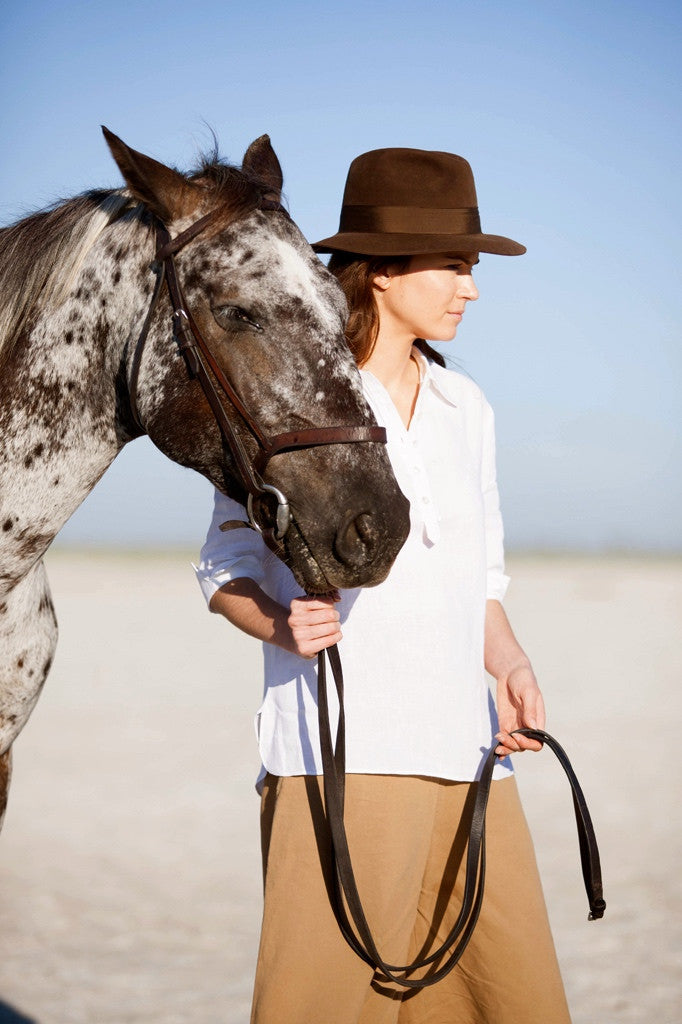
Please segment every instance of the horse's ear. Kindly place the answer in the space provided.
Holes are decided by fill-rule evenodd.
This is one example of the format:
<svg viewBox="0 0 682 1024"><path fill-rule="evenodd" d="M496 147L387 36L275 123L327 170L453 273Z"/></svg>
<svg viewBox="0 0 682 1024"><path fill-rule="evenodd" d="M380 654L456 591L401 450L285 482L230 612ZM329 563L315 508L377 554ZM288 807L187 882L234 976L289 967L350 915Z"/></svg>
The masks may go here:
<svg viewBox="0 0 682 1024"><path fill-rule="evenodd" d="M191 214L198 204L200 194L198 189L180 173L149 157L129 147L119 138L102 125L102 130L113 157L133 195L147 205L149 209L163 221L168 224L179 217Z"/></svg>
<svg viewBox="0 0 682 1024"><path fill-rule="evenodd" d="M272 146L268 135L264 134L250 144L244 156L242 164L242 169L266 183L270 188L275 199L280 199L283 182L283 176L280 164Z"/></svg>

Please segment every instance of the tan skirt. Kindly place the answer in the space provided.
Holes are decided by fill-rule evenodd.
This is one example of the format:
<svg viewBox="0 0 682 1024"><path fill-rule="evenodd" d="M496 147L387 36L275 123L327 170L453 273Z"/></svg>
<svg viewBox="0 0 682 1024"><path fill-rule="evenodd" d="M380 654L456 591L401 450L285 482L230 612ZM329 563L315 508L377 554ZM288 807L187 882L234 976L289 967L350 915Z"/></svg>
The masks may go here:
<svg viewBox="0 0 682 1024"><path fill-rule="evenodd" d="M269 775L264 784L261 821L265 888L264 912L251 1024L571 1024L554 948L531 840L513 777L493 783L488 807L486 885L482 911L470 943L460 962L444 980L424 990L408 991L380 982L343 939L329 902L330 860L319 778L308 776L277 778ZM348 775L346 786L346 826L358 889L379 949L386 962L407 963L447 937L461 906L466 830L461 825L464 807L475 785L414 776Z"/></svg>

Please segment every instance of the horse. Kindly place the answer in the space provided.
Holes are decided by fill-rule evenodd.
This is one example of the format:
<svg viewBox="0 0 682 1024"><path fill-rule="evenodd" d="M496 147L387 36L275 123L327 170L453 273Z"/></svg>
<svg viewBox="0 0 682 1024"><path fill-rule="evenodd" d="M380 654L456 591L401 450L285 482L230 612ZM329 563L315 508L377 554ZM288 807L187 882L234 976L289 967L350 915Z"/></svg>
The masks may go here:
<svg viewBox="0 0 682 1024"><path fill-rule="evenodd" d="M51 665L57 640L57 623L43 561L48 545L125 445L146 433L167 457L202 474L218 489L248 505L251 523L289 566L304 591L316 594L383 581L409 531L409 504L398 488L344 335L346 308L342 292L281 205L282 171L267 134L249 145L240 168L206 156L198 169L185 174L136 151L103 127L110 151L126 183L124 188L89 190L0 230L0 736L0 822L6 806L12 746L35 705Z"/></svg>

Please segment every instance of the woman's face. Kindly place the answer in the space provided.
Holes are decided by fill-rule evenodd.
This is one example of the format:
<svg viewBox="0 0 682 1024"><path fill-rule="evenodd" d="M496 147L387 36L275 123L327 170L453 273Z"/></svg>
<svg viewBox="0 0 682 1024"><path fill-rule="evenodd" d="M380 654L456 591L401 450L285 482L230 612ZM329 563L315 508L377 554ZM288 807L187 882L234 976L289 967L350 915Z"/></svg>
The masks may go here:
<svg viewBox="0 0 682 1024"><path fill-rule="evenodd" d="M376 298L380 316L380 334L403 335L435 341L448 341L454 338L468 302L478 299L478 292L472 276L472 268L478 261L478 253L457 254L419 255L412 256L406 270L394 273L388 272L375 278Z"/></svg>

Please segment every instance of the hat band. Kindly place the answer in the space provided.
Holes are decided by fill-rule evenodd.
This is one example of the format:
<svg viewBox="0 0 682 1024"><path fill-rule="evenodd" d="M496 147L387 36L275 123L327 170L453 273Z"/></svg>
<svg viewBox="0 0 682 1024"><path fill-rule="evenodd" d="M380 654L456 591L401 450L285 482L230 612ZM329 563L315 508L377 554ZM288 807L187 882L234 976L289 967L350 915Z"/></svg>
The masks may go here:
<svg viewBox="0 0 682 1024"><path fill-rule="evenodd" d="M477 234L481 232L479 212L477 207L453 209L443 209L391 206L344 205L341 214L339 232L401 233L422 234Z"/></svg>

